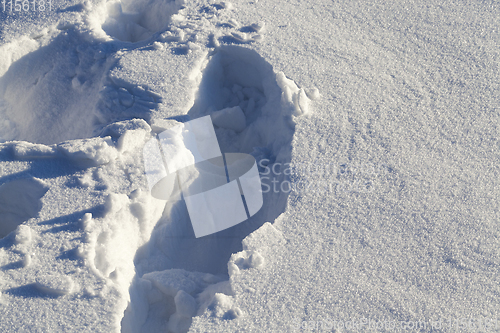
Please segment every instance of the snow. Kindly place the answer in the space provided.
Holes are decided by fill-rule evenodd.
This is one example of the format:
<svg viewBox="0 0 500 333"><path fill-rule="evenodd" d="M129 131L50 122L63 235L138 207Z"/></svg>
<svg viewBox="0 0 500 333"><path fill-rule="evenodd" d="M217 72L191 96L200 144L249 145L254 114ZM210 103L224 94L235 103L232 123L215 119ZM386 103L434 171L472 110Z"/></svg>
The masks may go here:
<svg viewBox="0 0 500 333"><path fill-rule="evenodd" d="M46 193L47 188L43 182L35 178L25 178L11 181L0 186L0 214L2 222L0 230L0 237L4 237L14 230L22 223L26 220L37 215L41 205L40 199ZM22 243L29 238L28 232L24 228L19 230L15 240Z"/></svg>
<svg viewBox="0 0 500 333"><path fill-rule="evenodd" d="M493 1L301 1L112 0L68 1L52 0L50 9L9 13L0 2L0 303L2 332L228 332L351 331L500 332L499 280L500 272L499 185L500 7ZM234 182L235 203L256 180L234 171L239 158L247 155L245 170L258 172L262 183L262 201L245 200L246 220L226 230L196 238L189 196L181 196L177 177L165 177L171 166L194 192L199 190L202 168L185 170L187 164L207 157L224 156L227 166L220 179ZM213 140L198 152L188 133ZM214 134L195 124L212 120ZM209 219L204 212L196 220Z"/></svg>
<svg viewBox="0 0 500 333"><path fill-rule="evenodd" d="M234 130L236 132L242 132L246 127L246 123L245 114L239 106L237 106L230 108L226 108L212 113L211 116L213 124L217 126L222 128Z"/></svg>
<svg viewBox="0 0 500 333"><path fill-rule="evenodd" d="M74 288L73 282L70 278L66 276L57 275L51 274L53 275L47 275L41 276L36 278L36 286L41 292L49 295L60 296L68 294L72 292Z"/></svg>

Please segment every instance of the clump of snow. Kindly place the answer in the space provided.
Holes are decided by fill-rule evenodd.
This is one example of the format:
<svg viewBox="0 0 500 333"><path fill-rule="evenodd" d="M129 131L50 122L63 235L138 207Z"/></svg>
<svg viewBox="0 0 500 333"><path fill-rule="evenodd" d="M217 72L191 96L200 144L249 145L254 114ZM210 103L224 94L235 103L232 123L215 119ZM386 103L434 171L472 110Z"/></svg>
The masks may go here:
<svg viewBox="0 0 500 333"><path fill-rule="evenodd" d="M226 108L212 113L211 116L213 124L217 126L222 128L234 130L236 132L242 132L246 126L246 122L245 115L239 105L231 108Z"/></svg>
<svg viewBox="0 0 500 333"><path fill-rule="evenodd" d="M32 257L31 253L33 245L32 243L36 235L35 231L30 228L29 226L25 225L19 225L15 233L14 243L16 246L16 251L18 251L25 256L21 260L22 267L28 267L32 262Z"/></svg>
<svg viewBox="0 0 500 333"><path fill-rule="evenodd" d="M78 185L82 187L92 187L95 185L95 181L93 176L92 173L88 172L87 172L77 178L77 181Z"/></svg>
<svg viewBox="0 0 500 333"><path fill-rule="evenodd" d="M56 296L61 296L69 294L75 291L75 285L71 278L64 275L53 274L47 275L40 276L36 278L36 286L39 291L46 294Z"/></svg>
<svg viewBox="0 0 500 333"><path fill-rule="evenodd" d="M69 142L65 142L57 145L58 149L71 159L77 162L98 165L105 164L110 162L118 157L118 153L116 148L110 137L101 138L97 137L98 138L93 138Z"/></svg>
<svg viewBox="0 0 500 333"><path fill-rule="evenodd" d="M178 291L174 299L176 306L176 312L179 316L188 317L192 317L195 315L197 308L196 300L190 295L181 289L180 291Z"/></svg>
<svg viewBox="0 0 500 333"><path fill-rule="evenodd" d="M276 229L271 223L266 222L258 229L249 235L242 241L243 251L232 254L230 261L228 263L229 276L233 276L243 270L254 268L261 268L265 263L265 256L269 255L272 256L273 251L276 251L285 244L285 240L281 232Z"/></svg>
<svg viewBox="0 0 500 333"><path fill-rule="evenodd" d="M41 144L37 144L28 142L21 141L23 142L18 142L13 146L15 156L20 159L25 159L46 158L53 157L57 155L57 149L55 145L51 145L49 146Z"/></svg>
<svg viewBox="0 0 500 333"><path fill-rule="evenodd" d="M180 333L188 331L192 321L192 317L196 314L197 307L196 300L189 294L182 290L179 290L176 295L174 299L175 305L176 310L174 314L170 316L168 324L168 329L174 333Z"/></svg>
<svg viewBox="0 0 500 333"><path fill-rule="evenodd" d="M26 225L19 225L16 231L15 238L15 243L19 245L28 245L32 242L33 238L34 231L28 226Z"/></svg>
<svg viewBox="0 0 500 333"><path fill-rule="evenodd" d="M298 87L294 81L287 78L283 72L279 72L276 76L277 83L283 91L282 97L284 101L293 107L293 111L294 115L298 116L306 114L309 112L309 99L304 89ZM319 92L315 93L311 93L313 97L319 95Z"/></svg>
<svg viewBox="0 0 500 333"><path fill-rule="evenodd" d="M229 281L224 281L206 287L203 292L198 295L197 300L200 305L197 314L197 316L207 315L221 318L226 316L226 319L234 319L233 313L241 315L241 311L236 307L234 305L234 301L232 297L234 294Z"/></svg>
<svg viewBox="0 0 500 333"><path fill-rule="evenodd" d="M149 125L145 120L141 119L133 119L125 121L114 122L108 125L103 128L100 134L101 137L111 136L113 138L118 138L124 134L128 131L141 129L149 132L151 129Z"/></svg>
<svg viewBox="0 0 500 333"><path fill-rule="evenodd" d="M28 253L27 252L24 256L24 258L22 260L22 265L23 267L27 267L31 265L32 263L32 256Z"/></svg>
<svg viewBox="0 0 500 333"><path fill-rule="evenodd" d="M92 217L92 213L85 213L84 216L78 221L81 223L81 227L84 231L89 232L91 232L93 229L95 225L93 220Z"/></svg>
<svg viewBox="0 0 500 333"><path fill-rule="evenodd" d="M234 301L233 297L222 293L215 293L211 299L206 305L206 308L203 314L209 314L210 317L214 317L226 320L232 320L237 318L243 315L242 311L238 307L234 305Z"/></svg>
<svg viewBox="0 0 500 333"><path fill-rule="evenodd" d="M230 265L232 269L232 273L237 273L237 272L232 265L234 263L238 269L258 268L264 265L265 260L259 252L255 251L241 251L231 257L229 265Z"/></svg>
<svg viewBox="0 0 500 333"><path fill-rule="evenodd" d="M178 120L172 119L155 119L154 121L153 119L151 126L151 130L156 133L158 133L163 132L163 131L179 124L180 124ZM186 120L190 119L186 116Z"/></svg>
<svg viewBox="0 0 500 333"><path fill-rule="evenodd" d="M149 131L141 129L133 130L125 132L118 140L116 147L121 153L125 153L129 151L133 151L139 148L143 147L147 139L149 139Z"/></svg>

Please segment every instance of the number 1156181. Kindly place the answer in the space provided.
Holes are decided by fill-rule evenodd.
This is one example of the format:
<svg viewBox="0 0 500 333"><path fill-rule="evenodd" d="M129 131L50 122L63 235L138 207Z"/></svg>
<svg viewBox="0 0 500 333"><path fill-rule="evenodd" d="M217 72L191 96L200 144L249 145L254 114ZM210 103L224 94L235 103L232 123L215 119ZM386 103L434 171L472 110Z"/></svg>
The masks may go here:
<svg viewBox="0 0 500 333"><path fill-rule="evenodd" d="M41 11L40 12L48 11L52 11L52 5L51 0L1 0L0 7L3 11L16 12Z"/></svg>

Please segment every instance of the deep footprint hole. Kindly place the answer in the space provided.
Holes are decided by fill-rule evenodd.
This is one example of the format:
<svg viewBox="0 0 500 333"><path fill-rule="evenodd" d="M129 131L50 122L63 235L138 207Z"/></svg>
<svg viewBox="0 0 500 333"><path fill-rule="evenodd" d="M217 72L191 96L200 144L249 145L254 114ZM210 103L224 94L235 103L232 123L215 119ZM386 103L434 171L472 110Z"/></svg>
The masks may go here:
<svg viewBox="0 0 500 333"><path fill-rule="evenodd" d="M110 36L122 41L130 42L134 43L148 39L154 34L165 29L170 22L172 15L176 14L182 7L183 1L177 0L164 1L158 0L141 0L137 1L127 0L121 1L111 1L106 4L107 13L107 17L105 21L102 25L102 29Z"/></svg>
<svg viewBox="0 0 500 333"><path fill-rule="evenodd" d="M294 130L281 106L281 91L276 82L272 66L255 51L235 46L220 48L212 57L203 73L196 100L189 113L191 119L216 113L227 108L240 107L245 116L246 128L239 132L233 131L230 120L228 126L215 128L222 153L232 152L252 153L258 162L263 159L272 166L273 162L283 165L290 162L291 143ZM153 270L177 268L214 274L227 274L227 263L232 253L241 251L243 238L266 222L272 221L284 211L288 193L269 191L264 194L264 205L258 213L240 224L215 234L195 239L185 204L182 200L177 202L168 202L163 219L159 222L150 242L153 252L147 251L149 257L165 257L164 267L158 267L158 259L152 267L142 269L144 273ZM141 263L142 256L139 251L137 264L147 266L148 258ZM285 177L282 173L276 177Z"/></svg>
<svg viewBox="0 0 500 333"><path fill-rule="evenodd" d="M215 128L222 153L239 152L252 154L259 163L263 158L270 167L275 163L283 165L291 161L291 146L294 130L289 114L282 102L282 91L276 83L276 76L271 65L255 51L237 46L225 46L217 50L211 57L205 69L194 104L189 113L190 119L216 114L224 109L238 107L243 111L245 119L245 127L235 132L232 116ZM152 234L150 241L137 251L135 261L137 278L151 272L160 272L175 269L181 269L186 271L208 273L227 279L228 274L227 265L231 255L242 250L242 240L266 222L273 221L285 210L288 192L267 191L263 193L264 203L260 211L244 222L215 234L199 238L195 237L184 201L167 202L162 219L158 223ZM138 320L137 314L131 309L137 309L142 306L136 293L140 288L140 279L136 279L131 288L131 303L123 321L129 323ZM168 323L169 317L155 318L157 323ZM276 175L278 181L284 181L285 174ZM150 310L147 323L155 316Z"/></svg>

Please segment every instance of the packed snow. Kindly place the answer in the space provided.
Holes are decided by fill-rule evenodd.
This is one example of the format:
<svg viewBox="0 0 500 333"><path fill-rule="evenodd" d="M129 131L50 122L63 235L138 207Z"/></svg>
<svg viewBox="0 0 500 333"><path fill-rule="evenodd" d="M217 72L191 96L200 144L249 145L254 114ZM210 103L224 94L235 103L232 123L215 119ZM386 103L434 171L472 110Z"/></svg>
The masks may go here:
<svg viewBox="0 0 500 333"><path fill-rule="evenodd" d="M0 332L328 332L408 331L431 332L500 332L500 23L500 4L489 0L452 1L240 0L223 1L203 0L38 0L21 2L6 0L0 5ZM183 167L192 162L182 153L189 124L200 119L211 121L223 161L223 183L236 180L231 163L250 154L249 166L258 168L263 202L245 199L243 187L255 184L255 180L239 178L234 197L243 202L248 220L215 233L196 238L187 194L179 189L178 178L197 185L197 170L173 177L147 173L163 162L160 149L171 152L167 165ZM201 145L208 155L213 146Z"/></svg>

